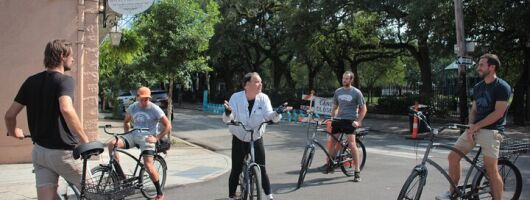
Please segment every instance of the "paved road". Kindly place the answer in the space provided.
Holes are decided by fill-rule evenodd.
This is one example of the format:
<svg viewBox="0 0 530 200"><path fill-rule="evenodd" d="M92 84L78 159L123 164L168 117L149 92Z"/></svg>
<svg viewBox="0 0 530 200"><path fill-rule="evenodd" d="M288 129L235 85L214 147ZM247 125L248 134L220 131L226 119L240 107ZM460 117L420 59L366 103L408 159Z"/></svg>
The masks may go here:
<svg viewBox="0 0 530 200"><path fill-rule="evenodd" d="M367 119L365 125L374 127L379 130L389 130L370 133L363 141L367 147L368 157L365 168L362 172L362 182L354 183L351 177L346 177L339 169L333 174L322 174L315 169L324 162L323 153L318 150L312 168L307 175L305 183L301 189L295 190L300 166L300 161L306 142L305 128L297 124L282 123L278 125L269 126L264 140L267 153L267 167L276 199L302 200L337 199L395 199L403 183L414 166L419 163L426 145L425 141L418 141L406 140L400 135L392 132L390 127L396 122L381 120ZM209 148L226 155L230 155L231 136L219 116L209 115L189 110L179 110L175 116L174 127L176 127L176 135L186 140ZM200 200L225 199L227 195L228 173L216 179L203 183L189 185L168 190L168 196L173 196L179 199L195 199ZM427 182L428 186L424 190L424 199L434 199L435 194L440 193L448 187L441 175L431 168ZM519 159L517 163L523 174L524 183L522 199L530 199L530 158L526 155ZM442 166L446 166L446 161L447 152L438 150L432 154L432 160L439 161ZM437 142L450 144L455 140L441 139Z"/></svg>

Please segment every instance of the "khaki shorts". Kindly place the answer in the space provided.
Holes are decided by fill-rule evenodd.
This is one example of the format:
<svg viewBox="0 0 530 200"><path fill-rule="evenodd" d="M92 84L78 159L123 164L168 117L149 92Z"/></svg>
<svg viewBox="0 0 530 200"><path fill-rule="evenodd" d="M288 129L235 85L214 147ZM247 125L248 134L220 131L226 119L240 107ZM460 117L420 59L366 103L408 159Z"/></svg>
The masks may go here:
<svg viewBox="0 0 530 200"><path fill-rule="evenodd" d="M455 147L460 150L465 154L469 153L474 147L478 143L482 147L482 151L483 155L488 157L497 159L499 156L499 152L500 144L503 140L503 136L497 130L481 129L475 135L474 143L468 143L467 131L459 137L456 143L455 142Z"/></svg>
<svg viewBox="0 0 530 200"><path fill-rule="evenodd" d="M147 135L134 134L133 132L133 134L129 134L121 136L125 143L125 149L136 147L140 148L141 152L148 151L155 151L156 144L154 143L147 142L145 139L146 139Z"/></svg>
<svg viewBox="0 0 530 200"><path fill-rule="evenodd" d="M35 176L36 178L36 188L47 186L57 186L59 176L63 177L67 181L75 185L79 188L81 188L80 185L82 173L82 163L81 159L75 160L72 154L73 150L49 149L35 144L33 148L32 155ZM88 173L86 177L91 177Z"/></svg>

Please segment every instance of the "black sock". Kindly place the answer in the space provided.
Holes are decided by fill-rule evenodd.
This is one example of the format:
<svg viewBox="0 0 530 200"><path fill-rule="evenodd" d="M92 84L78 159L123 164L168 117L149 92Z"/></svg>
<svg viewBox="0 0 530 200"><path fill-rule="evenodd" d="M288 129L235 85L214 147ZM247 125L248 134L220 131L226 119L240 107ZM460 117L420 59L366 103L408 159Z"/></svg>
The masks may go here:
<svg viewBox="0 0 530 200"><path fill-rule="evenodd" d="M157 182L154 182L155 187L157 191L157 195L163 195L161 187L159 181L155 181Z"/></svg>

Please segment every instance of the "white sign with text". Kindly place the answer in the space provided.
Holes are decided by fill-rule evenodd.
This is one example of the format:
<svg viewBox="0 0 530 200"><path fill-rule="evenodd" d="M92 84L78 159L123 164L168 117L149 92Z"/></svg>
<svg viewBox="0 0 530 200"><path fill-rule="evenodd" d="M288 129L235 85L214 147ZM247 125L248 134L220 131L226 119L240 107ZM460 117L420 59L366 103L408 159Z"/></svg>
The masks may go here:
<svg viewBox="0 0 530 200"><path fill-rule="evenodd" d="M123 15L134 15L142 12L146 10L152 5L154 0L108 0L108 4L114 11Z"/></svg>
<svg viewBox="0 0 530 200"><path fill-rule="evenodd" d="M325 115L331 115L331 112L333 104L333 98L326 98L318 97L314 96L313 98L314 102L313 109L315 112L315 113Z"/></svg>

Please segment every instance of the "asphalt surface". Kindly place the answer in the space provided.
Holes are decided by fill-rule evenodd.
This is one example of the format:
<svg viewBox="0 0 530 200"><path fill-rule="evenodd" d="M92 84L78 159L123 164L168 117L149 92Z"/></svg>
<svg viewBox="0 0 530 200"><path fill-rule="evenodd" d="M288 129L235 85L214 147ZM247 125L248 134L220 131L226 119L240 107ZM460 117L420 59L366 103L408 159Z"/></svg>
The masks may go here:
<svg viewBox="0 0 530 200"><path fill-rule="evenodd" d="M266 166L271 182L272 191L276 199L302 200L335 199L396 199L403 184L414 166L420 162L427 144L427 140L410 140L404 139L404 133L409 124L405 121L395 120L386 120L369 118L364 121L364 126L371 128L370 134L362 139L367 148L367 159L365 167L361 173L362 181L358 183L353 182L353 177L347 177L338 169L332 174L323 174L316 169L324 163L324 155L321 150L317 150L313 163L306 177L304 184L300 189L296 189L301 157L307 142L306 127L297 123L285 122L267 127L267 132L264 138L267 160ZM174 135L195 144L225 155L230 156L231 144L231 136L222 121L220 115L208 114L192 110L181 110L175 113ZM180 199L189 199L208 200L226 199L228 194L228 173L210 181L182 186L165 191L168 195ZM444 191L449 187L442 175L429 166L429 175L423 192L422 199L434 199L434 196ZM520 199L530 199L530 158L527 154L520 157L516 163L523 175L523 193ZM439 163L443 168L447 168L447 150L434 150L430 158ZM436 140L437 143L452 144L457 140L450 133L448 137ZM320 133L320 140L324 141L326 136ZM463 164L463 169L467 165Z"/></svg>

